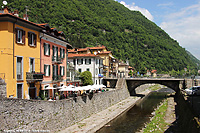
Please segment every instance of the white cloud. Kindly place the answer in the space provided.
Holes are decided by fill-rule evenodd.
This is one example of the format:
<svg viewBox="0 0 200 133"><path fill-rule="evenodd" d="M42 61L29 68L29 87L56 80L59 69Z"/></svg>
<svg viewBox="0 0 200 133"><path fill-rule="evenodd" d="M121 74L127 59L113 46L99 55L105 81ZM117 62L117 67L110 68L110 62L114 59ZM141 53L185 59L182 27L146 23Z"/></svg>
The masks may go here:
<svg viewBox="0 0 200 133"><path fill-rule="evenodd" d="M119 2L122 4L123 4L123 5L131 10L139 11L146 17L150 20L153 21L153 17L149 11L147 9L136 6L135 7L135 3L133 3L130 5L127 4L123 1Z"/></svg>
<svg viewBox="0 0 200 133"><path fill-rule="evenodd" d="M158 4L159 7L163 7L172 6L175 4L172 2L168 2L170 3L166 3Z"/></svg>
<svg viewBox="0 0 200 133"><path fill-rule="evenodd" d="M182 9L178 12L170 14L169 15L165 17L165 21L161 23L160 27L164 30L173 38L179 42L181 46L185 48L198 58L200 59L200 36L200 3Z"/></svg>

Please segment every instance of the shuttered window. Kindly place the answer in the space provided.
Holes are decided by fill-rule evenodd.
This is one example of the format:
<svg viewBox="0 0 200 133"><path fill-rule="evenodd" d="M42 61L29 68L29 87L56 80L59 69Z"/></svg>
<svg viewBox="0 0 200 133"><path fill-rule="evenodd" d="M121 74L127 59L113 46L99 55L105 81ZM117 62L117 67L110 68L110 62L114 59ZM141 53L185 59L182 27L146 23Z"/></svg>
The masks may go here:
<svg viewBox="0 0 200 133"><path fill-rule="evenodd" d="M65 69L64 66L60 66L60 75L62 76L66 75L63 73L65 73Z"/></svg>
<svg viewBox="0 0 200 133"><path fill-rule="evenodd" d="M44 70L45 76L50 76L50 65L44 65Z"/></svg>
<svg viewBox="0 0 200 133"><path fill-rule="evenodd" d="M44 45L44 55L48 55L49 57L50 53L50 44L44 43L43 47Z"/></svg>
<svg viewBox="0 0 200 133"><path fill-rule="evenodd" d="M15 29L16 35L16 43L25 44L25 31L22 29L15 28L17 29Z"/></svg>
<svg viewBox="0 0 200 133"><path fill-rule="evenodd" d="M28 33L28 45L31 46L36 47L37 38L35 33L29 32Z"/></svg>

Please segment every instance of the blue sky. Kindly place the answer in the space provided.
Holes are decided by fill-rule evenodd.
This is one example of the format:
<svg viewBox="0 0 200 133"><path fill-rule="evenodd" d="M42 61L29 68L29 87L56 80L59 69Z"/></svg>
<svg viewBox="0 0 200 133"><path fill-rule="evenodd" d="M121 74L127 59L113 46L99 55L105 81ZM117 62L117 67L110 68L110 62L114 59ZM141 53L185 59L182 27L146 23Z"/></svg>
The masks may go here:
<svg viewBox="0 0 200 133"><path fill-rule="evenodd" d="M115 0L117 1L125 6L131 10L137 10L139 11L150 20L157 24L159 26L169 34L173 39L177 40L182 47L189 51L196 57L200 60L200 0Z"/></svg>

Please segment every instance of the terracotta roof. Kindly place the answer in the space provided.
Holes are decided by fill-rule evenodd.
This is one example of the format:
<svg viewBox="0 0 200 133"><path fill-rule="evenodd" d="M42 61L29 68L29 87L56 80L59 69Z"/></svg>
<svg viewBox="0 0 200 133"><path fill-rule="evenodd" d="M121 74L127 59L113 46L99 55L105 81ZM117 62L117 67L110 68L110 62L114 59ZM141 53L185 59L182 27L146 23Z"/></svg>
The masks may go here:
<svg viewBox="0 0 200 133"><path fill-rule="evenodd" d="M108 54L113 52L110 51L101 51L101 52L97 54Z"/></svg>
<svg viewBox="0 0 200 133"><path fill-rule="evenodd" d="M129 66L128 68L132 69L134 67Z"/></svg>
<svg viewBox="0 0 200 133"><path fill-rule="evenodd" d="M68 58L79 57L99 57L99 56L92 54L68 54Z"/></svg>
<svg viewBox="0 0 200 133"><path fill-rule="evenodd" d="M151 73L156 73L158 71L156 70L152 70Z"/></svg>
<svg viewBox="0 0 200 133"><path fill-rule="evenodd" d="M78 49L78 51L87 51L89 49L87 48L82 48Z"/></svg>
<svg viewBox="0 0 200 133"><path fill-rule="evenodd" d="M106 47L102 45L101 47L88 47L91 49L102 49L106 48Z"/></svg>
<svg viewBox="0 0 200 133"><path fill-rule="evenodd" d="M31 24L41 28L43 28L43 27L37 24L27 20L21 18L16 16L11 13L0 13L0 16L6 16L7 15L12 17L17 18L20 20L24 21Z"/></svg>

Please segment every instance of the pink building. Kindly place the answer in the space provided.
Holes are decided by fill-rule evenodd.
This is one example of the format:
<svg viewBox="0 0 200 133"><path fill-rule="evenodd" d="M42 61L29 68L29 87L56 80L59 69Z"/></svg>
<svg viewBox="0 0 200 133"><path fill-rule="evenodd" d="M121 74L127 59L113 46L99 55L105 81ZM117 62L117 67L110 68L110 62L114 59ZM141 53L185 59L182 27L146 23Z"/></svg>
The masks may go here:
<svg viewBox="0 0 200 133"><path fill-rule="evenodd" d="M42 90L45 90L45 95L46 97L50 97L51 95L53 98L58 91L58 89L54 89L59 87L60 87L63 85L67 85L66 78L67 69L66 65L67 61L67 50L72 48L72 46L66 42L68 41L65 40L65 36L63 32L61 31L59 31L55 28L49 28L51 27L47 24L39 24L39 25L44 27L45 28L40 35L41 41L41 72L45 73L44 74L44 79L42 83ZM49 89L49 88L53 88L53 89Z"/></svg>

